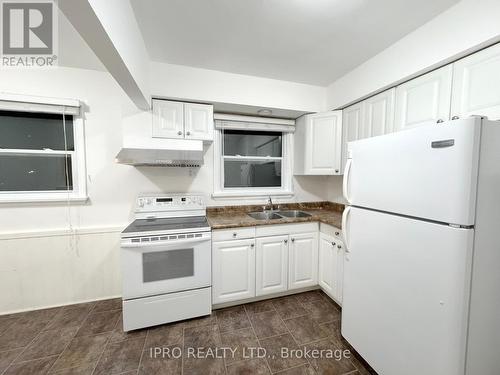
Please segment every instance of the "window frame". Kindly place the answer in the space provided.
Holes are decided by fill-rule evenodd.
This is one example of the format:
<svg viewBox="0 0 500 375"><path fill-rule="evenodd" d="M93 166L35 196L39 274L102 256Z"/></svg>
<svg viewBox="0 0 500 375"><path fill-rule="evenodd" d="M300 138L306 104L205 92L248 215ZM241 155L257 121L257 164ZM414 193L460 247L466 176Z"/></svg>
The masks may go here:
<svg viewBox="0 0 500 375"><path fill-rule="evenodd" d="M238 157L228 157L228 159L235 160L242 160L246 159L253 160L276 160L281 159L282 183L280 187L240 187L224 188L224 168L223 141L223 129L215 129L213 146L214 158L214 190L212 196L214 199L221 198L255 198L271 196L290 197L294 195L292 185L293 171L292 167L293 143L293 133L281 131L282 135L282 157L248 157L244 156ZM276 133L278 130L269 130Z"/></svg>
<svg viewBox="0 0 500 375"><path fill-rule="evenodd" d="M61 99L60 101L51 98L44 99L35 97L8 95L7 99L5 95L0 95L0 101L7 100L7 108L4 108L0 102L0 108L5 111L33 113L54 113L62 116L67 106L72 108L65 114L73 117L73 127L74 151L56 150L8 149L0 149L0 155L4 154L45 155L71 155L72 179L72 190L66 190L14 191L0 191L0 203L61 202L84 202L88 200L86 178L85 140L84 125L84 119L80 110L76 115L73 107L79 107L79 102ZM16 99L11 102L13 96Z"/></svg>

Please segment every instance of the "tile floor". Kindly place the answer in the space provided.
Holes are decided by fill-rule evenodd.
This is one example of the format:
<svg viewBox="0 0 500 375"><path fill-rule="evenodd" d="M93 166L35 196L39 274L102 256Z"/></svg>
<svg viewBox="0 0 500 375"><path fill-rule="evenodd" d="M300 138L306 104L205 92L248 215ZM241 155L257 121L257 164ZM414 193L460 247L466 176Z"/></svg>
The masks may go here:
<svg viewBox="0 0 500 375"><path fill-rule="evenodd" d="M9 315L0 317L0 375L25 374L76 374L80 375L117 374L129 375L182 374L304 374L361 375L374 374L373 370L367 368L353 355L349 358L334 359L330 357L350 347L340 336L340 308L321 292L314 291L218 310L209 316L127 333L123 333L121 318L121 300L117 299ZM283 348L314 350L329 350L330 358L305 358L300 354L285 356L281 355ZM251 353L257 353L257 348L265 348L265 359ZM223 352L227 347L225 358L215 358ZM201 348L200 356L195 358L197 348Z"/></svg>

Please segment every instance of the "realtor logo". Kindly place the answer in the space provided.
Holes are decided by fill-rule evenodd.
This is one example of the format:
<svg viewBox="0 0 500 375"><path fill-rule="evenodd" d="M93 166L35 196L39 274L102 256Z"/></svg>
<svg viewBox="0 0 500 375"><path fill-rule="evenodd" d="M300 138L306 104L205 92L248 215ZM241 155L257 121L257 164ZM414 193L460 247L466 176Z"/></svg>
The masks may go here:
<svg viewBox="0 0 500 375"><path fill-rule="evenodd" d="M29 2L19 1L13 1L1 0L2 42L2 66L31 67L39 67L54 66L57 59L56 50L57 34L56 23L57 17L56 8L54 2L50 0L33 0Z"/></svg>

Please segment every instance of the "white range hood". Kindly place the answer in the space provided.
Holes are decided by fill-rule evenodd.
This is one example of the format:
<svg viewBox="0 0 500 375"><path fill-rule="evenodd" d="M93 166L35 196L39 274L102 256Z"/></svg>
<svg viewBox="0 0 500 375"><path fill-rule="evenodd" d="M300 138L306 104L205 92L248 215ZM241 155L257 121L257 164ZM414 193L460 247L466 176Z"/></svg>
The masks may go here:
<svg viewBox="0 0 500 375"><path fill-rule="evenodd" d="M196 167L203 165L203 141L199 140L156 138L152 137L151 130L152 119L151 112L144 111L124 117L122 125L122 146L116 157L116 162L136 166Z"/></svg>
<svg viewBox="0 0 500 375"><path fill-rule="evenodd" d="M115 160L119 163L137 166L162 166L185 167L197 167L203 164L203 141L173 139L151 138L140 138L124 137L123 141L123 145Z"/></svg>

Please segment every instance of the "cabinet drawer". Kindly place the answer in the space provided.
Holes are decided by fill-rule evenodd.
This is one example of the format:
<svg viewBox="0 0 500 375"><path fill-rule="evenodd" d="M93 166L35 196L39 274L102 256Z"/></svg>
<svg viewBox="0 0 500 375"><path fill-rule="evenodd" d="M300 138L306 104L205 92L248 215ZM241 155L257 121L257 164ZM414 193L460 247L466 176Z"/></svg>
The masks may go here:
<svg viewBox="0 0 500 375"><path fill-rule="evenodd" d="M341 230L333 226L327 224L321 223L320 224L320 232L332 237L342 240L343 239L342 232Z"/></svg>
<svg viewBox="0 0 500 375"><path fill-rule="evenodd" d="M143 298L128 300L123 301L123 327L124 331L128 331L181 320L207 315L211 314L211 287L204 288Z"/></svg>
<svg viewBox="0 0 500 375"><path fill-rule="evenodd" d="M254 227L246 227L244 228L235 228L224 230L216 230L212 232L212 239L215 243L215 241L223 241L237 239L241 239L254 238L256 232Z"/></svg>

